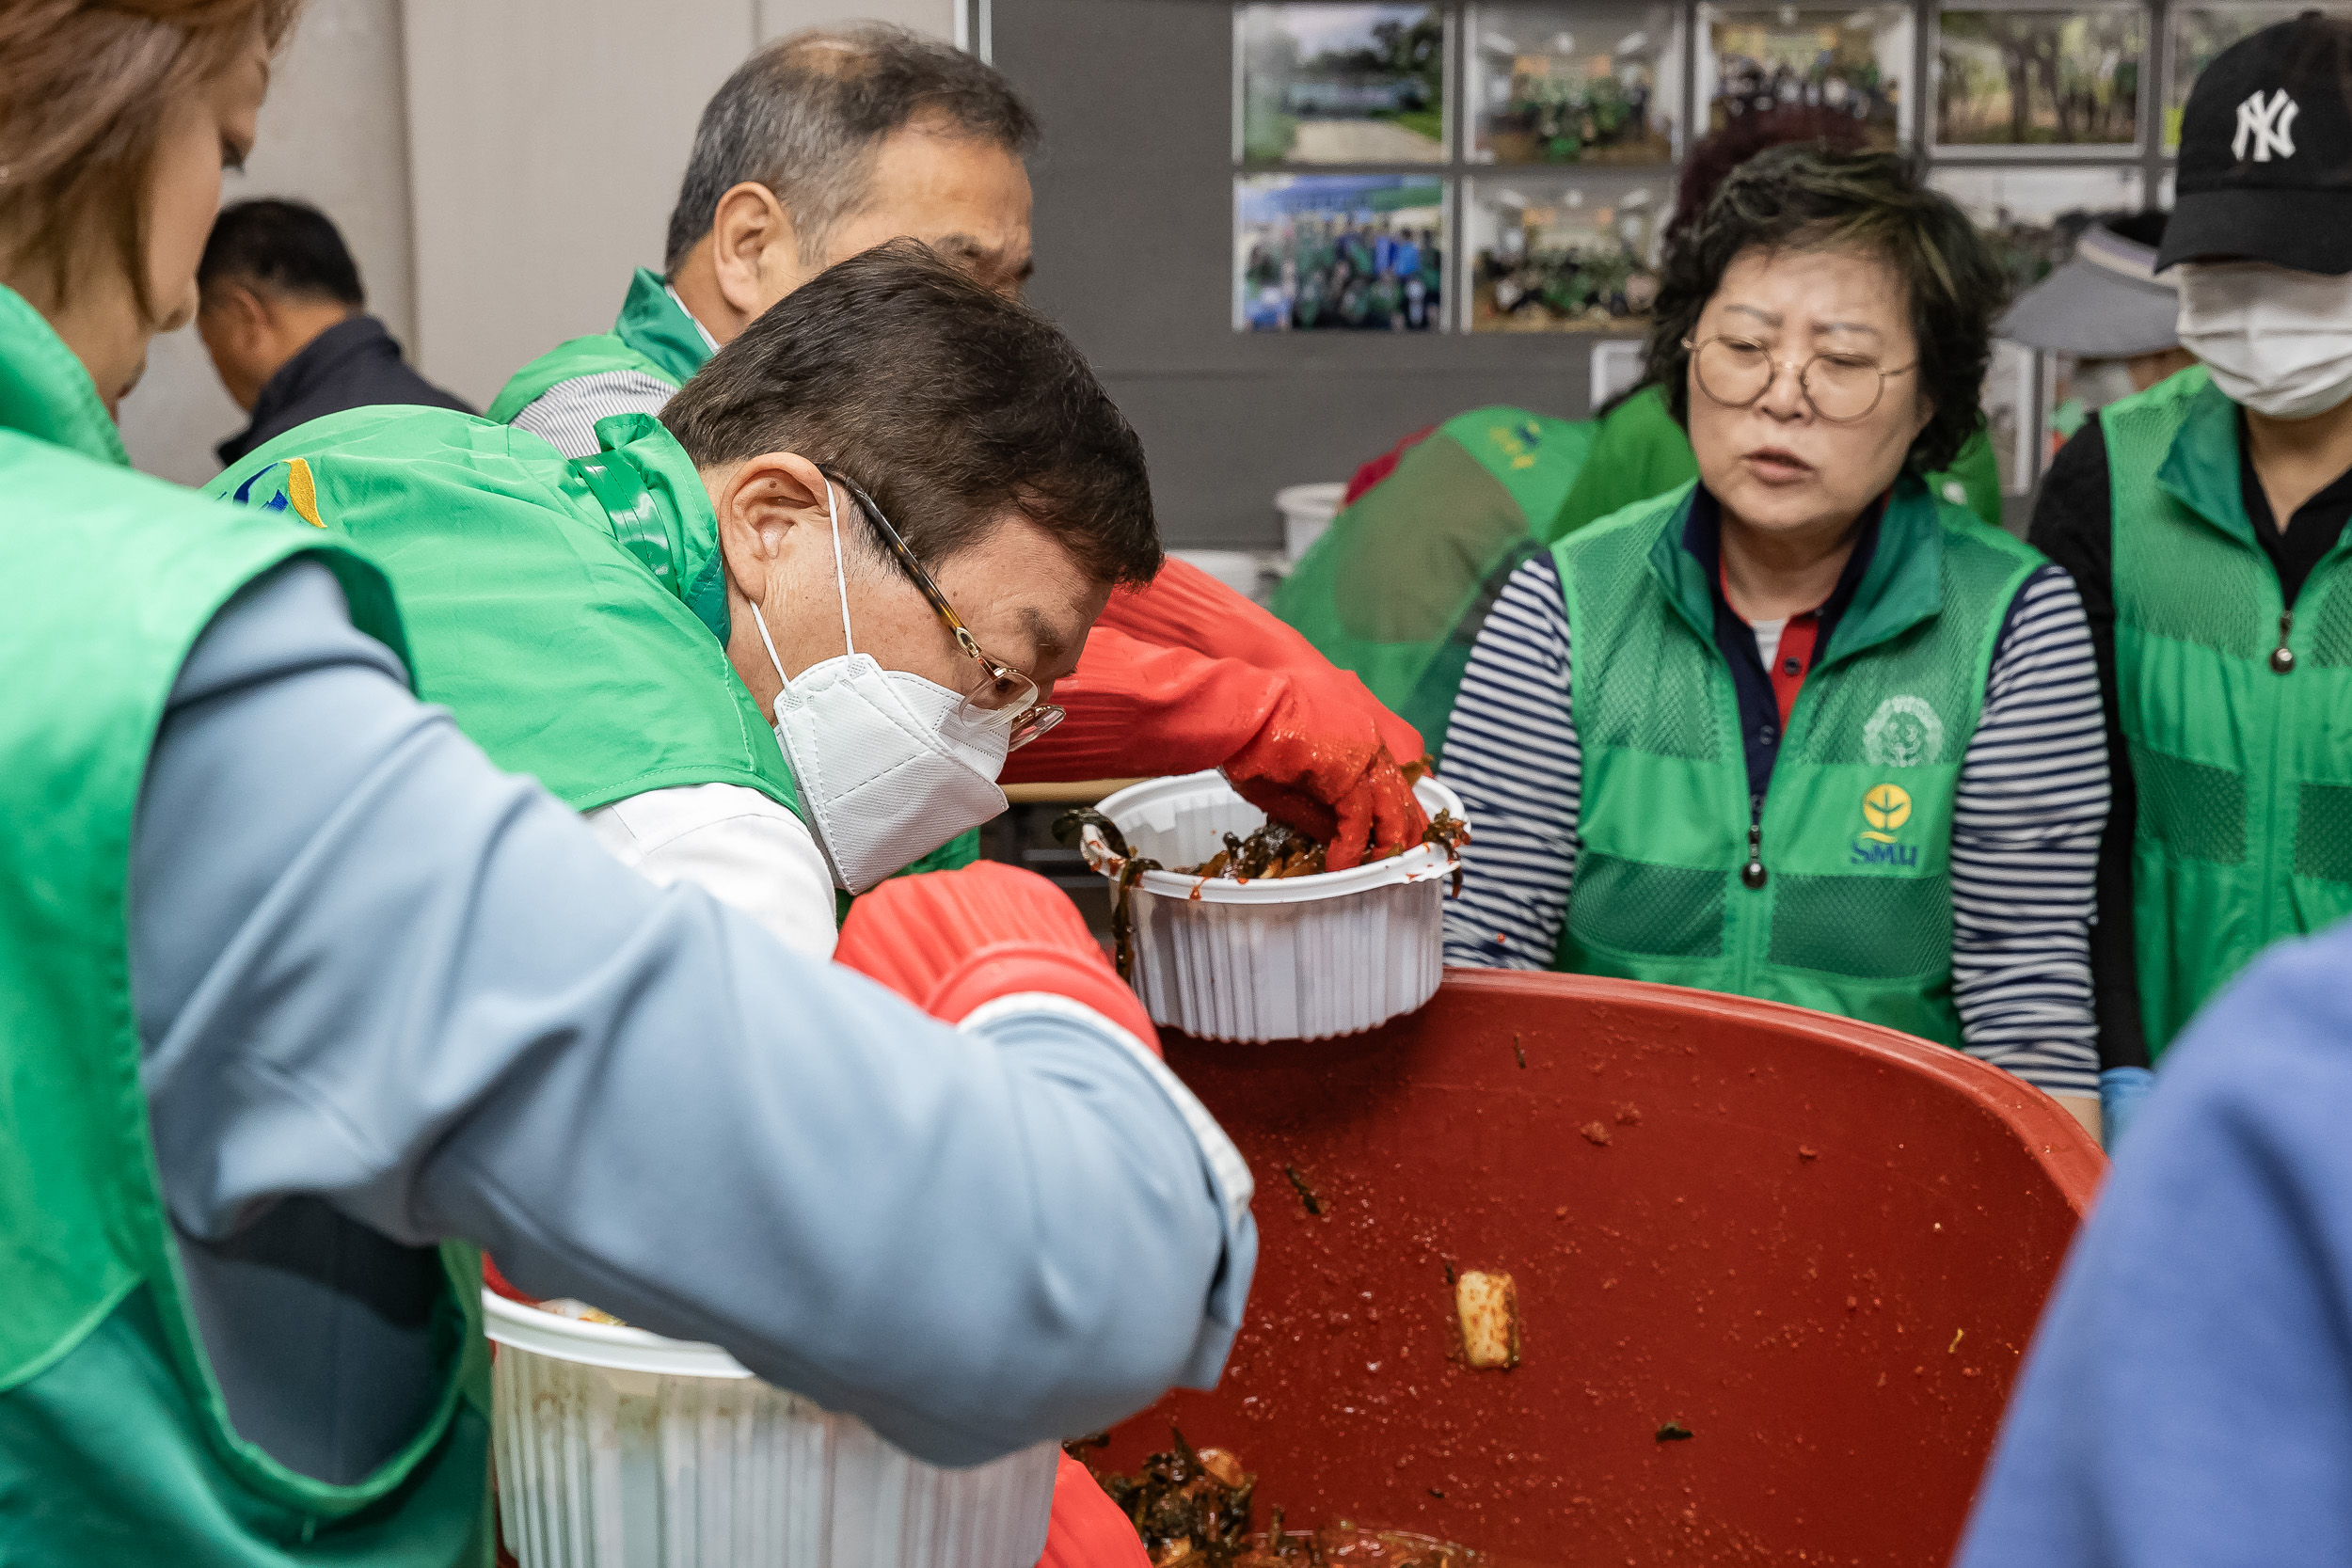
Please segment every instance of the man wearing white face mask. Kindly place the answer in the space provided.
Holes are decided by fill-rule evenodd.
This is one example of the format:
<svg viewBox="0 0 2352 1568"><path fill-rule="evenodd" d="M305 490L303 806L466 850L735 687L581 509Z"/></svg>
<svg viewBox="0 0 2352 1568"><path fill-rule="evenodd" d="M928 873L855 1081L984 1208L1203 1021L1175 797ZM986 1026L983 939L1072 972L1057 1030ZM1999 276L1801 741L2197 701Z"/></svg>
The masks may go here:
<svg viewBox="0 0 2352 1568"><path fill-rule="evenodd" d="M2184 116L2177 203L2155 263L2178 279L2180 341L2202 364L2106 408L2058 454L2038 501L2030 540L2074 576L2092 626L2107 716L2114 798L2102 853L2093 963L2110 1140L2119 1134L2157 1058L2198 1008L2270 942L2320 929L2352 909L2352 573L2344 540L2352 489L2352 24L2312 13L2262 30L2224 52L2198 79Z"/></svg>
<svg viewBox="0 0 2352 1568"><path fill-rule="evenodd" d="M1065 338L1027 309L983 290L918 244L902 240L823 273L748 328L655 419L628 413L599 421L600 452L567 460L533 434L437 409L364 410L312 422L273 441L222 474L213 492L356 535L382 561L401 596L421 694L451 708L461 727L502 767L535 775L595 827L609 848L659 882L691 881L759 919L788 946L824 956L834 948L835 885L859 893L1005 808L996 779L1008 753L1057 722L1050 689L1071 668L1116 583L1148 579L1161 560L1140 444Z"/></svg>

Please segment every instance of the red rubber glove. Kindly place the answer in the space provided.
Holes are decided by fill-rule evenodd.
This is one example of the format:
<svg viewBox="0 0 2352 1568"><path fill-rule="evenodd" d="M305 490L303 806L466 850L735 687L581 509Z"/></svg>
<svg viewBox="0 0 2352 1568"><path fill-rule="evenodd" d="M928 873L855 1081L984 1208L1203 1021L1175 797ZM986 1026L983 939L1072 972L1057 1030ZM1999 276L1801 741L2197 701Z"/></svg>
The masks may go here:
<svg viewBox="0 0 2352 1568"><path fill-rule="evenodd" d="M1386 747L1364 728L1351 734L1311 719L1293 694L1284 693L1257 732L1224 763L1224 772L1237 793L1269 816L1327 844L1326 869L1338 871L1402 851L1421 839L1428 819Z"/></svg>
<svg viewBox="0 0 2352 1568"><path fill-rule="evenodd" d="M854 902L840 933L834 959L878 981L946 1022L958 1022L987 1001L1021 992L1051 992L1081 1004L1129 1032L1158 1054L1159 1037L1139 998L1120 979L1073 904L1044 877L985 860L957 870L890 879Z"/></svg>
<svg viewBox="0 0 2352 1568"><path fill-rule="evenodd" d="M1060 1458L1053 1497L1048 1537L1037 1568L1150 1568L1150 1560L1135 1526L1122 1514L1087 1467L1065 1453Z"/></svg>
<svg viewBox="0 0 2352 1568"><path fill-rule="evenodd" d="M1151 645L1097 626L1076 675L1057 684L1053 697L1068 708L1069 719L1031 746L1011 754L1003 777L1009 783L1181 774L1222 767L1240 794L1277 819L1327 844L1328 869L1347 869L1373 853L1393 852L1418 841L1427 822L1370 716L1351 704L1314 703L1301 693L1297 677L1232 658L1208 659L1188 649ZM1396 722L1418 747L1418 734Z"/></svg>
<svg viewBox="0 0 2352 1568"><path fill-rule="evenodd" d="M1334 667L1307 639L1263 608L1191 564L1170 557L1149 586L1115 591L1098 625L1157 646L1186 648L1209 657L1237 659L1265 671L1290 675L1300 696L1319 717L1327 707L1354 709L1371 720L1393 758L1411 761L1424 756L1425 747L1418 731L1386 708L1353 673Z"/></svg>

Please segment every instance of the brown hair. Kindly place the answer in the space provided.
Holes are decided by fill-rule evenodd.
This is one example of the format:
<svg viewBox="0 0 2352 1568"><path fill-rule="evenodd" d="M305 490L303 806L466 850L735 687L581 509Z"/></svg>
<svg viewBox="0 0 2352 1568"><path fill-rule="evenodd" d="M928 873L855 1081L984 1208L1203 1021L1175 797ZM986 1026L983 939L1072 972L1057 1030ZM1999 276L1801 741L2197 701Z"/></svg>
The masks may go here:
<svg viewBox="0 0 2352 1568"><path fill-rule="evenodd" d="M795 451L856 482L873 497L918 559L932 567L986 535L1011 510L1040 526L1098 582L1147 582L1162 558L1142 446L1067 336L1035 310L986 290L915 239L898 239L840 262L787 294L713 356L664 407L660 418L698 467L709 467L775 451Z"/></svg>
<svg viewBox="0 0 2352 1568"><path fill-rule="evenodd" d="M148 223L146 189L166 116L179 99L229 68L257 24L273 50L289 31L303 0L7 0L0 16L0 197L10 221L0 266L32 261L46 267L50 288L61 295L68 288L72 252L97 232L109 237L128 269L139 309L152 315L145 255Z"/></svg>

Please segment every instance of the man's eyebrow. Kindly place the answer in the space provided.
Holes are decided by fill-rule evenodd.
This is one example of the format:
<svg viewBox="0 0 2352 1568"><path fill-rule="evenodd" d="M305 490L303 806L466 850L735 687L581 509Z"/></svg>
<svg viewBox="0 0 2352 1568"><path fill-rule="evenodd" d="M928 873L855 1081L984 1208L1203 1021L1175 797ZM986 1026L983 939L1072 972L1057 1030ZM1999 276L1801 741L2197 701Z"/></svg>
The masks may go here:
<svg viewBox="0 0 2352 1568"><path fill-rule="evenodd" d="M1769 311L1756 306L1736 303L1725 306L1726 312L1740 312L1756 317L1767 325L1779 326L1784 319L1779 313Z"/></svg>
<svg viewBox="0 0 2352 1568"><path fill-rule="evenodd" d="M1020 618L1037 651L1038 663L1041 666L1058 658L1068 651L1069 644L1060 628L1033 604L1021 607Z"/></svg>
<svg viewBox="0 0 2352 1568"><path fill-rule="evenodd" d="M1816 325L1813 330L1815 336L1836 332L1855 332L1877 336L1884 336L1880 328L1866 324L1848 322L1829 322Z"/></svg>

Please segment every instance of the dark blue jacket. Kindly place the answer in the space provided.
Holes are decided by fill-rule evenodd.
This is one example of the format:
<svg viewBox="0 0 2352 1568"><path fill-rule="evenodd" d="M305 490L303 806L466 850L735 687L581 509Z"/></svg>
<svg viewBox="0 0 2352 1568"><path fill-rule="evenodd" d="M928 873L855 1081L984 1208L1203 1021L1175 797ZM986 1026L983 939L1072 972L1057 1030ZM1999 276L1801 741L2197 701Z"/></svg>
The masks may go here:
<svg viewBox="0 0 2352 1568"><path fill-rule="evenodd" d="M378 404L422 404L476 413L469 404L426 381L405 362L401 347L378 319L361 312L329 327L282 366L260 390L248 427L215 446L215 453L225 467L278 435L312 420L349 409Z"/></svg>

